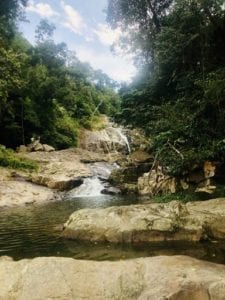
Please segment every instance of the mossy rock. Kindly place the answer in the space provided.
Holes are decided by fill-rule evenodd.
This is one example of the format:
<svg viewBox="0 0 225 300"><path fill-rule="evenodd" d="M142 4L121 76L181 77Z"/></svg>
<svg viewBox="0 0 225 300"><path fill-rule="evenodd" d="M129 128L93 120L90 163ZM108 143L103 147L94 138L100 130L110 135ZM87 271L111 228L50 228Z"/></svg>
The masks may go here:
<svg viewBox="0 0 225 300"><path fill-rule="evenodd" d="M120 187L120 191L121 189L122 194L128 195L133 194L138 194L138 189L137 184L131 183L124 183L126 184L122 184Z"/></svg>

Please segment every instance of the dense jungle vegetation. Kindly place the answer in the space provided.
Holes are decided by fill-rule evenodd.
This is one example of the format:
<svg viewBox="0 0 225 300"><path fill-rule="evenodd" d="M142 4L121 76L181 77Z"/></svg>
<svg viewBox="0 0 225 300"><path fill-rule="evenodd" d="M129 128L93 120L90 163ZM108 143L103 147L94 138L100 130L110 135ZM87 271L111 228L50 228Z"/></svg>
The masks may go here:
<svg viewBox="0 0 225 300"><path fill-rule="evenodd" d="M53 40L55 26L43 19L36 30L36 45L31 45L18 31L17 22L22 19L26 22L24 12L27 0L0 1L0 144L15 148L18 144L27 144L32 136L40 136L43 143L48 143L59 149L76 145L80 127L92 128L100 113L116 116L118 121L126 125L143 128L151 140L150 150L161 164L166 167L167 172L173 175L181 175L196 164L208 160L218 161L224 164L225 140L225 10L224 0L108 0L107 19L112 28L122 28L123 33L119 45L122 50L133 55L139 72L131 84L122 86L119 97L115 92L116 83L100 70L93 70L89 64L80 62L75 53L71 52L64 43L56 44ZM120 97L123 102L120 108Z"/></svg>
<svg viewBox="0 0 225 300"><path fill-rule="evenodd" d="M126 33L120 40L120 47L125 51L135 54L136 64L139 68L139 74L131 84L123 87L120 91L122 99L122 110L117 119L125 124L143 128L152 139L151 150L162 164L167 167L169 174L178 175L191 168L197 163L209 160L224 162L225 154L225 9L223 0L110 0L108 6L108 21L113 28L122 27L122 31Z"/></svg>
<svg viewBox="0 0 225 300"><path fill-rule="evenodd" d="M24 8L27 4L27 0L11 0L9 1L0 1L0 144L14 148L19 145L29 143L31 137L40 136L42 142L52 145L59 149L76 145L80 127L91 128L98 118L99 113L111 115L117 111L120 104L119 97L114 91L116 83L100 70L93 70L89 64L80 62L75 53L69 51L65 43L56 44L53 40L55 26L42 19L36 30L36 43L34 47L18 32L17 22L23 18L25 22Z"/></svg>

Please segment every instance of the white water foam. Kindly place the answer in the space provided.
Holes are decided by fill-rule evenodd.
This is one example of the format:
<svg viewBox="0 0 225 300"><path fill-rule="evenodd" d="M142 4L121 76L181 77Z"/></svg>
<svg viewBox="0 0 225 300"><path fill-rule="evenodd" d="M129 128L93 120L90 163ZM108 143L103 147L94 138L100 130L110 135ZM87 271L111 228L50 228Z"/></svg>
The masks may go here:
<svg viewBox="0 0 225 300"><path fill-rule="evenodd" d="M129 154L131 151L131 150L129 142L127 136L123 133L123 129L121 127L117 127L113 129L117 132L117 133L119 137L119 138L126 146Z"/></svg>
<svg viewBox="0 0 225 300"><path fill-rule="evenodd" d="M101 192L104 188L103 182L97 177L95 176L90 178L85 178L83 184L79 187L70 191L69 193L70 197L74 198L81 197L92 197L103 196L103 194L101 194Z"/></svg>
<svg viewBox="0 0 225 300"><path fill-rule="evenodd" d="M104 196L101 192L105 189L107 184L107 183L104 181L108 179L110 175L112 170L118 168L118 165L101 162L97 163L96 163L89 165L92 170L93 176L88 178L85 178L82 185L78 187L73 189L67 193L67 197L72 198L76 198L95 197Z"/></svg>

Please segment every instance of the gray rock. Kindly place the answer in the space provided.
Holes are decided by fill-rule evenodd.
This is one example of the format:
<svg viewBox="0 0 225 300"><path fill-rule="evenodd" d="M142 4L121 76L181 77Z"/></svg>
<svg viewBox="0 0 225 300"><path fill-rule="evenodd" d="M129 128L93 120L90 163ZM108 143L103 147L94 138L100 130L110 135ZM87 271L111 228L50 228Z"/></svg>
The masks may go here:
<svg viewBox="0 0 225 300"><path fill-rule="evenodd" d="M56 151L55 150L55 148L47 144L43 144L43 151L48 152Z"/></svg>
<svg viewBox="0 0 225 300"><path fill-rule="evenodd" d="M155 300L220 300L225 299L225 266L205 262L184 256L177 256L171 257L159 256L156 257L124 261L110 262L81 261L70 258L57 258L53 257L43 258L36 258L31 260L11 261L8 258L0 260L0 279L1 283L0 294L0 299L9 300L44 300L48 299L69 300L75 299L106 300L112 299L119 300L123 299L126 300L144 300L148 299Z"/></svg>
<svg viewBox="0 0 225 300"><path fill-rule="evenodd" d="M18 151L16 152L22 153L26 153L28 150L28 148L24 145L20 145L16 150Z"/></svg>
<svg viewBox="0 0 225 300"><path fill-rule="evenodd" d="M42 144L38 142L39 143L35 143L33 146L32 150L35 151L44 151L44 148Z"/></svg>
<svg viewBox="0 0 225 300"><path fill-rule="evenodd" d="M40 143L40 138L36 139L33 138L32 137L31 142L27 147L22 145L19 147L18 152L26 152L39 151L50 152L55 151L55 148L47 144L44 144ZM26 151L20 151L23 150L23 147L26 147Z"/></svg>
<svg viewBox="0 0 225 300"><path fill-rule="evenodd" d="M82 135L82 139L79 144L80 144L80 147L89 151L104 153L106 154L109 153L115 152L128 153L129 151L126 139L122 132L122 129L115 127L114 127L109 123L108 123L106 128L98 131L92 131L84 130L83 134Z"/></svg>
<svg viewBox="0 0 225 300"><path fill-rule="evenodd" d="M103 189L101 193L103 194L110 195L114 195L121 194L121 190L115 187L109 187L104 189Z"/></svg>
<svg viewBox="0 0 225 300"><path fill-rule="evenodd" d="M10 180L0 181L0 207L9 206L14 206L28 204L37 203L41 204L47 202L51 200L59 200L62 196L58 193L56 194L55 192L48 188L28 182L24 180L18 180L17 178L13 179Z"/></svg>
<svg viewBox="0 0 225 300"><path fill-rule="evenodd" d="M45 186L51 189L55 189L61 191L65 191L78 187L83 183L83 179L81 177L73 178L74 179L69 178L65 172L65 175L59 176L51 176L40 174L34 174L31 179L33 183L35 183L39 185Z"/></svg>
<svg viewBox="0 0 225 300"><path fill-rule="evenodd" d="M84 209L74 212L65 224L63 234L64 237L82 240L99 241L105 241L117 243L131 243L172 240L191 241L198 241L209 238L220 239L225 239L225 199L219 199L202 202L191 202L185 205L177 201L174 201L167 204L157 204L157 203L141 205L135 205L116 207L111 207L104 209Z"/></svg>
<svg viewBox="0 0 225 300"><path fill-rule="evenodd" d="M37 173L32 174L31 179L32 182L41 185L45 186L52 189L57 189L61 191L68 190L78 186L83 183L82 177L87 177L92 175L92 173L89 166L85 164L80 162L80 155L76 153L73 149L69 149L65 150L50 152L32 152L24 156L37 161L41 164Z"/></svg>

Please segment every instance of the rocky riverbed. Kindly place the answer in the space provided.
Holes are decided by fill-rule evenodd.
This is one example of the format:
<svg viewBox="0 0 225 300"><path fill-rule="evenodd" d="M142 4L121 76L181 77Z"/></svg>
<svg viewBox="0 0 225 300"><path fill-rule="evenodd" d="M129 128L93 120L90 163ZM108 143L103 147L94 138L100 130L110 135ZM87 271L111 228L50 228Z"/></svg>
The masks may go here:
<svg viewBox="0 0 225 300"><path fill-rule="evenodd" d="M93 176L93 171L90 166L91 163L100 162L104 162L112 164L116 161L121 159L128 150L127 141L122 133L121 129L114 127L108 122L107 127L97 132L85 131L80 142L80 148L74 148L58 151L44 151L48 145L43 146L39 141L34 141L35 148L31 144L27 147L21 145L19 156L31 159L37 161L39 165L38 171L27 173L16 170L0 169L0 207L36 203L42 203L48 201L62 199L63 194L62 192L70 190L81 185L85 178Z"/></svg>
<svg viewBox="0 0 225 300"><path fill-rule="evenodd" d="M36 140L32 139L32 143L27 146L21 145L18 149L18 156L28 158L38 162L39 167L38 171L25 173L17 170L9 170L2 168L0 170L0 207L37 203L42 203L48 201L62 199L64 193L81 185L85 178L91 177L96 175L91 166L91 164L98 162L105 163L113 165L116 162L122 163L127 161L127 155L131 149L123 128L118 127L112 123L105 116L102 130L94 131L83 130L82 134L79 141L79 147L59 151L55 151L53 147L45 144L41 144L40 139ZM145 139L138 131L134 130L130 136L130 140L133 150L145 147ZM116 188L109 191L111 193L120 192ZM107 193L106 189L104 192Z"/></svg>
<svg viewBox="0 0 225 300"><path fill-rule="evenodd" d="M61 257L40 257L15 261L8 257L0 257L0 299L8 300L45 299L104 299L198 300L220 300L225 299L225 266L198 260L185 256L158 256L110 262L83 261ZM29 173L14 170L0 169L0 207L27 204L38 204L50 201L62 200L64 195L69 195L87 179L96 178L97 182L107 180L109 173L100 175L98 168L107 164L111 167L116 162L122 166L121 172L114 171L111 177L111 183L115 182L124 191L137 191L140 176L149 169L153 159L141 149L127 157L127 153L130 149L127 145L127 140L121 137L121 132L111 126L108 132L106 128L98 134L84 133L85 138L78 148L47 152L43 151L44 147L38 147L41 151L18 153L19 156L30 158L38 162L39 168L37 172ZM225 239L225 198L201 202L190 202L186 204L174 201L168 204L160 204L154 203L90 209L82 209L73 213L64 225L64 230L58 228L57 235L63 234L60 238L92 241L96 243L100 242L144 244L163 241L195 241L221 239ZM125 177L129 179L129 187L122 185ZM146 172L147 186L151 178ZM97 169L93 171L93 163L96 164Z"/></svg>
<svg viewBox="0 0 225 300"><path fill-rule="evenodd" d="M27 173L15 170L8 170L1 167L0 190L0 206L9 206L34 203L42 203L48 201L61 199L62 193L59 192L71 189L82 184L82 178L87 177L92 175L91 171L87 164L81 162L82 158L91 156L92 160L96 160L101 159L96 155L88 152L80 154L79 150L73 149L51 152L33 152L19 155L33 159L39 163L39 169L37 172Z"/></svg>

